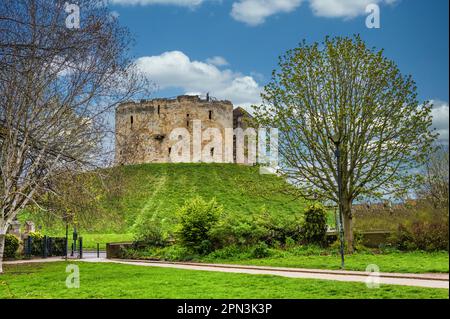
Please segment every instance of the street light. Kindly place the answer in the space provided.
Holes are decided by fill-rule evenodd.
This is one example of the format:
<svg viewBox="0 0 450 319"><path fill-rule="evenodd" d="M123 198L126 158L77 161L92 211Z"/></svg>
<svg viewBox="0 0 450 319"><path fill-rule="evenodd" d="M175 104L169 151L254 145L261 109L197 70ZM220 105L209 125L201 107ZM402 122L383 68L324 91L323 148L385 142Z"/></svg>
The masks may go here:
<svg viewBox="0 0 450 319"><path fill-rule="evenodd" d="M66 262L68 258L67 254L68 256L68 215L67 210L64 214L65 224L65 257L64 257Z"/></svg>
<svg viewBox="0 0 450 319"><path fill-rule="evenodd" d="M344 257L344 232L343 228L342 203L342 174L341 170L340 151L341 137L338 133L334 135L329 137L335 146L335 154L337 162L337 172L338 194L339 220L339 229L340 247L341 263L341 267L343 270L345 266Z"/></svg>

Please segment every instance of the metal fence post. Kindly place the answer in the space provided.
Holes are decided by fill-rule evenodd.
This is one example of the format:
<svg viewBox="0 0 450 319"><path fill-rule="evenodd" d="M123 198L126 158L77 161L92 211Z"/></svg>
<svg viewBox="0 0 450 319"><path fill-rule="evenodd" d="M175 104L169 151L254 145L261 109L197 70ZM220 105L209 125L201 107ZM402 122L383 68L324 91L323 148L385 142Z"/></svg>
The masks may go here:
<svg viewBox="0 0 450 319"><path fill-rule="evenodd" d="M79 237L79 258L82 259L83 255L83 249L82 245L83 247L82 243L83 245L82 237Z"/></svg>
<svg viewBox="0 0 450 319"><path fill-rule="evenodd" d="M32 250L32 237L30 236L28 236L26 242L27 243L26 246L25 253L27 258L31 258Z"/></svg>
<svg viewBox="0 0 450 319"><path fill-rule="evenodd" d="M97 258L100 258L99 244L98 242L97 245Z"/></svg>
<svg viewBox="0 0 450 319"><path fill-rule="evenodd" d="M48 244L47 240L47 236L45 235L44 234L43 240L42 247L43 245L42 249L43 247L42 256L43 258L47 258L48 257L47 244Z"/></svg>
<svg viewBox="0 0 450 319"><path fill-rule="evenodd" d="M52 256L52 252L53 248L52 246L53 242L51 237L49 237L48 240L48 256L50 257Z"/></svg>

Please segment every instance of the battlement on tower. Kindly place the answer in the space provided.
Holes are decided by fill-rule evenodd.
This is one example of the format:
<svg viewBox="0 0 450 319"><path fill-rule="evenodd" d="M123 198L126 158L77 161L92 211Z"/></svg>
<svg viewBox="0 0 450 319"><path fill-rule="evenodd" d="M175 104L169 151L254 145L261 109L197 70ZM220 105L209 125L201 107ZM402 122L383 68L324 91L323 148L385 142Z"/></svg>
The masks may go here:
<svg viewBox="0 0 450 319"><path fill-rule="evenodd" d="M117 164L158 163L170 162L171 149L174 142L168 138L170 133L177 128L185 128L191 133L193 128L192 120L200 120L202 124L202 129L211 128L218 128L224 133L225 128L233 128L233 104L226 100L218 100L209 96L205 98L189 95L182 95L174 98L157 98L153 99L127 102L120 104L116 109L115 125L116 139L115 158Z"/></svg>

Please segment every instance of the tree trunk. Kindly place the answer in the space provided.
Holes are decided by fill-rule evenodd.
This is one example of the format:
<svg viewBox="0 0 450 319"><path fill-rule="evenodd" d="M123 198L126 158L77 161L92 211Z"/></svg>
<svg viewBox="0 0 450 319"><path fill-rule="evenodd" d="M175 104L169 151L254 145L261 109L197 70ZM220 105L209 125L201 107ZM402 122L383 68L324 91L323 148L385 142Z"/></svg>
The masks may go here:
<svg viewBox="0 0 450 319"><path fill-rule="evenodd" d="M5 233L1 230L0 231L0 274L4 273L3 272L3 259L5 243L5 237L6 237Z"/></svg>
<svg viewBox="0 0 450 319"><path fill-rule="evenodd" d="M347 248L347 252L349 253L353 253L354 249L353 227L353 222L352 209L351 211L352 205L350 201L348 201L344 200L343 207L343 221L345 241Z"/></svg>

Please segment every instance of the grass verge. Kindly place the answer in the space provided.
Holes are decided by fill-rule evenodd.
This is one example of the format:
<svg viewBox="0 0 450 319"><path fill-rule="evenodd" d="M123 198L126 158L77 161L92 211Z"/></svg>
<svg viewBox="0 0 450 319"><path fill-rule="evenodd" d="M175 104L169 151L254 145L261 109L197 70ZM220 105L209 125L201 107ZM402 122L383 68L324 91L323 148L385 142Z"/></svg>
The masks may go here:
<svg viewBox="0 0 450 319"><path fill-rule="evenodd" d="M297 246L287 249L268 249L263 253L267 255L263 258L255 258L256 247L245 247L229 246L223 249L217 250L205 256L194 255L182 247L176 245L163 248L151 248L139 251L129 250L125 257L141 259L157 259L173 261L196 261L200 262L266 266L323 269L340 269L341 261L340 256L334 248L321 248L314 246ZM393 250L373 250L368 249L349 255L345 255L345 270L365 271L369 265L376 265L383 272L414 273L449 273L449 253L444 251L436 252L424 252L420 251L404 252Z"/></svg>
<svg viewBox="0 0 450 319"><path fill-rule="evenodd" d="M411 298L416 299L431 298L448 299L448 289L421 288L389 285L384 285L376 289L368 289L364 283L341 282L310 279L298 279L264 275L253 275L174 269L105 263L85 263L81 262L73 263L79 266L80 274L80 289L68 289L65 285L67 264L63 262L13 265L5 265L5 273L0 276L0 298L165 298L244 298L248 299L265 298L326 299L347 298L356 299L379 298Z"/></svg>

